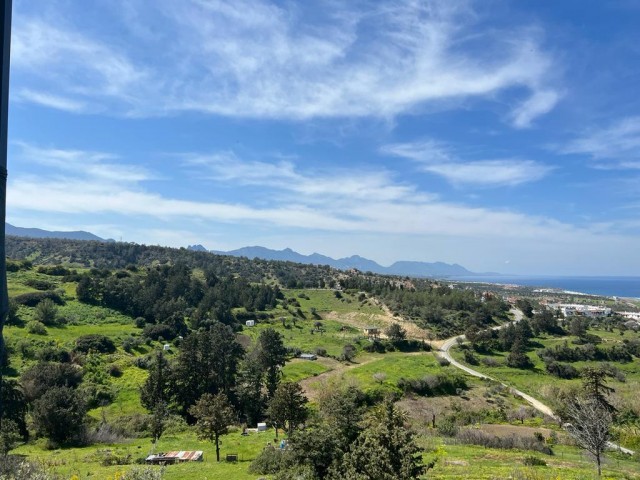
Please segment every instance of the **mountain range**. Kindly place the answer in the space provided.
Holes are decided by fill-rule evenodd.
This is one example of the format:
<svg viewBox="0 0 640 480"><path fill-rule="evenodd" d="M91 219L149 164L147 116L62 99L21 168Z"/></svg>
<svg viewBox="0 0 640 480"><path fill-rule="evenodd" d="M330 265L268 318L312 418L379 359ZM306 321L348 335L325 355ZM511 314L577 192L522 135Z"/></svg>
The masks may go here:
<svg viewBox="0 0 640 480"><path fill-rule="evenodd" d="M201 245L192 245L187 248L194 251L203 251L215 254L270 260L290 261L303 264L326 265L342 270L355 269L365 272L394 275L421 277L440 277L486 275L472 272L460 265L440 262L398 261L387 267L381 265L374 261L357 255L336 259L317 253L309 255L304 255L287 248L283 250L274 250L259 246L244 247L236 250L228 251L210 251ZM5 222L6 235L36 238L57 238L109 242L113 242L113 239L104 239L87 231L49 231L37 228L29 228L17 227Z"/></svg>
<svg viewBox="0 0 640 480"><path fill-rule="evenodd" d="M113 242L113 239L104 239L86 231L49 231L37 228L29 228L17 227L5 222L5 231L6 235L35 238L58 238L76 240L89 240L107 242Z"/></svg>
<svg viewBox="0 0 640 480"><path fill-rule="evenodd" d="M370 272L382 274L421 277L440 277L485 275L472 272L460 265L440 262L398 261L387 267L383 266L372 260L357 255L336 259L317 253L309 255L304 255L287 248L283 250L274 250L259 246L252 246L230 251L211 251L211 253L241 257L246 257L250 259L257 258L267 260L273 260L288 261L305 264L326 265L339 269L345 270L354 268L364 272ZM192 245L187 248L196 251L209 251L201 245Z"/></svg>

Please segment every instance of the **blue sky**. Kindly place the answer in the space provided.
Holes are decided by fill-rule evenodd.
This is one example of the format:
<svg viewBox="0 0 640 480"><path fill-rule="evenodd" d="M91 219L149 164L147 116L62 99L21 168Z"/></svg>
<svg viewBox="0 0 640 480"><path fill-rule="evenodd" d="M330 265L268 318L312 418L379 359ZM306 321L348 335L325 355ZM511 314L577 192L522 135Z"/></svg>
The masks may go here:
<svg viewBox="0 0 640 480"><path fill-rule="evenodd" d="M532 274L639 275L640 267L640 4L631 0L593 1L341 1L293 2L189 0L52 0L45 2L14 0L7 220L14 225L59 230L87 230L105 237L140 243L180 246L197 243L221 251L254 244L338 257L359 254L385 264L405 260L457 262L474 271Z"/></svg>

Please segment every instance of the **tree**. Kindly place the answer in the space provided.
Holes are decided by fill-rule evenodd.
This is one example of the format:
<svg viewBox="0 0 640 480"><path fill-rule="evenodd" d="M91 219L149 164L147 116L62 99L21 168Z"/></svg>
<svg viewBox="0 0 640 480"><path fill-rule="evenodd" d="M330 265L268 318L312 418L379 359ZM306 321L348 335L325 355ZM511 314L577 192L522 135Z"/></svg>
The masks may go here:
<svg viewBox="0 0 640 480"><path fill-rule="evenodd" d="M611 411L598 401L598 399L592 396L578 396L571 399L565 410L564 418L566 430L574 439L579 446L593 455L596 461L598 476L601 476L601 462L603 454L607 447L610 436L610 428L613 420Z"/></svg>
<svg viewBox="0 0 640 480"><path fill-rule="evenodd" d="M607 396L616 390L606 385L606 377L611 374L604 368L584 367L581 373L583 384L583 389L586 396L595 400L605 409L612 413L616 411L615 407L609 403Z"/></svg>
<svg viewBox="0 0 640 480"><path fill-rule="evenodd" d="M234 421L235 417L233 409L229 403L228 399L224 393L213 395L206 393L198 400L196 404L189 409L189 413L197 420L196 425L197 435L199 439L214 442L216 447L216 458L219 463L220 460L219 436L228 433L228 426Z"/></svg>
<svg viewBox="0 0 640 480"><path fill-rule="evenodd" d="M366 397L364 393L356 387L351 385L345 387L340 385L333 385L325 388L321 394L319 400L319 407L320 415L333 432L333 435L339 439L344 451L354 441L362 430L361 423L363 416L363 409L366 402Z"/></svg>
<svg viewBox="0 0 640 480"><path fill-rule="evenodd" d="M257 356L260 363L265 372L265 377L268 398L272 398L281 379L281 372L280 368L285 365L287 356L287 351L284 345L282 335L273 329L269 328L260 333L258 340L258 351Z"/></svg>
<svg viewBox="0 0 640 480"><path fill-rule="evenodd" d="M355 356L357 352L356 353L356 349L352 344L348 344L343 347L342 353L340 357L340 359L348 362L351 362Z"/></svg>
<svg viewBox="0 0 640 480"><path fill-rule="evenodd" d="M27 402L24 394L17 381L4 378L0 382L0 400L3 406L2 415L0 419L0 424L6 420L14 422L23 440L27 441L29 435L26 422Z"/></svg>
<svg viewBox="0 0 640 480"><path fill-rule="evenodd" d="M507 365L514 368L524 369L533 367L533 364L529 357L526 355L526 351L525 342L522 338L518 336L512 345L511 350L507 358Z"/></svg>
<svg viewBox="0 0 640 480"><path fill-rule="evenodd" d="M236 377L239 363L244 353L243 347L237 342L235 334L229 326L217 322L207 331L201 331L193 333L184 339L176 362L173 368L172 385L173 400L183 415L188 413L189 407L195 404L203 394L208 393L214 395L223 392L232 402L236 385Z"/></svg>
<svg viewBox="0 0 640 480"><path fill-rule="evenodd" d="M33 404L32 418L38 435L47 437L57 443L66 444L77 440L84 431L86 407L76 390L66 387L53 387L48 390L38 399Z"/></svg>
<svg viewBox="0 0 640 480"><path fill-rule="evenodd" d="M340 463L335 465L328 477L332 480L405 480L416 479L425 471L425 467L422 463L421 450L416 443L413 432L405 426L407 416L395 406L392 401L387 400L373 411L366 423L366 427L353 444Z"/></svg>
<svg viewBox="0 0 640 480"><path fill-rule="evenodd" d="M534 317L533 316L533 305L532 305L530 300L521 298L521 299L516 300L516 304L515 302L516 307L522 311L525 317L530 318Z"/></svg>
<svg viewBox="0 0 640 480"><path fill-rule="evenodd" d="M306 405L308 401L304 395L301 387L296 383L290 382L286 382L280 384L269 404L267 413L276 430L276 436L277 438L278 428L284 429L290 436L296 428L307 420L309 413Z"/></svg>
<svg viewBox="0 0 640 480"><path fill-rule="evenodd" d="M262 419L266 405L266 397L263 391L264 371L258 357L258 351L255 349L247 354L240 365L239 375L236 390L242 411L248 424L254 425Z"/></svg>
<svg viewBox="0 0 640 480"><path fill-rule="evenodd" d="M391 324L385 331L386 335L393 344L398 343L406 339L406 330L396 323Z"/></svg>
<svg viewBox="0 0 640 480"><path fill-rule="evenodd" d="M150 367L148 376L140 390L140 398L142 406L152 413L155 409L156 405L160 403L167 404L169 399L170 389L170 382L171 372L169 363L164 356L163 350L159 350L156 354L155 358Z"/></svg>
<svg viewBox="0 0 640 480"><path fill-rule="evenodd" d="M0 424L0 456L4 457L2 461L5 461L9 451L16 447L17 442L22 438L17 424L12 419L4 418Z"/></svg>

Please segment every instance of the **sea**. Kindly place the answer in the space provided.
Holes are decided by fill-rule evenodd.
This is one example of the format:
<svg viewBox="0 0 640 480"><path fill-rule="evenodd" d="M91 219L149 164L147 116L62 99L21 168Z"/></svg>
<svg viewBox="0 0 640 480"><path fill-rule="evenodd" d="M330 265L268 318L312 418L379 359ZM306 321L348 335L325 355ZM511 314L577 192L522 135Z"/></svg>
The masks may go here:
<svg viewBox="0 0 640 480"><path fill-rule="evenodd" d="M612 296L632 298L640 298L640 276L634 276L522 276L500 275L479 275L473 276L448 277L447 280L501 284L509 284L540 288L550 288L579 293L604 296Z"/></svg>

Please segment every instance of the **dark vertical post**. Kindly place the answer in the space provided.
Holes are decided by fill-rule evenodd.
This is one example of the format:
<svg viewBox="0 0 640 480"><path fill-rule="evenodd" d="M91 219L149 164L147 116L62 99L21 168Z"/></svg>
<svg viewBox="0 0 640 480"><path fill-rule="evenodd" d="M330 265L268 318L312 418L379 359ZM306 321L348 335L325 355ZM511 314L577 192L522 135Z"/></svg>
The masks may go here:
<svg viewBox="0 0 640 480"><path fill-rule="evenodd" d="M12 4L12 0L2 0L2 8L0 22L2 29L2 35L0 48L2 56L2 68L0 84L1 90L0 115L0 361L4 357L5 351L4 340L2 332L8 313L8 298L6 268L5 237L6 202L7 168L8 109L9 93L10 49ZM2 369L0 365L0 427L5 409L2 400Z"/></svg>

